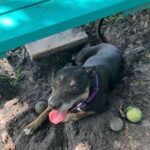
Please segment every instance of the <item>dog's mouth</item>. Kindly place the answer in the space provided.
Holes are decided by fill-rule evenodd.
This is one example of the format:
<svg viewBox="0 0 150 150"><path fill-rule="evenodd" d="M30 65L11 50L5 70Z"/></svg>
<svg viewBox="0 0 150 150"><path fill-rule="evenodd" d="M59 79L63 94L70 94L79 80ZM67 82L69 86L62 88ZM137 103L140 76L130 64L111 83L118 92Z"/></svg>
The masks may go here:
<svg viewBox="0 0 150 150"><path fill-rule="evenodd" d="M72 109L80 102L82 101L80 101L74 104L73 105L70 109L65 110L61 110L57 109L58 110L54 109L49 113L49 120L54 124L58 124L64 121L68 113L71 112Z"/></svg>
<svg viewBox="0 0 150 150"><path fill-rule="evenodd" d="M71 108L64 110L57 109L53 109L49 114L49 120L54 124L58 124L64 121L70 111L71 113L73 109L82 101L84 100L81 100L73 104Z"/></svg>
<svg viewBox="0 0 150 150"><path fill-rule="evenodd" d="M85 92L86 93L82 93L84 94L80 95L80 97L77 97L75 101L74 99L75 103L73 103L65 107L63 108L65 109L56 109L58 110L54 109L49 113L49 120L54 124L58 124L64 121L67 116L68 113L78 104L82 101L84 101L89 95L89 89L87 88Z"/></svg>

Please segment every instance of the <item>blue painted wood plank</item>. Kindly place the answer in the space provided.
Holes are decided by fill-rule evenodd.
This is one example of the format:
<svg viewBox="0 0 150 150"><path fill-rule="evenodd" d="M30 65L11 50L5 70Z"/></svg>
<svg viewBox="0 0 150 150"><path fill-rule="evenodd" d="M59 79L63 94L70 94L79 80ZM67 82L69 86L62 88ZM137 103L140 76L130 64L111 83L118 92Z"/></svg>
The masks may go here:
<svg viewBox="0 0 150 150"><path fill-rule="evenodd" d="M29 0L0 0L0 15L12 12L16 10L22 9L28 7L35 5L39 3L41 3L46 0L31 0L33 1Z"/></svg>
<svg viewBox="0 0 150 150"><path fill-rule="evenodd" d="M9 13L0 16L0 51L3 52L8 50L25 44L29 42L34 41L59 32L78 26L95 20L104 17L123 11L139 6L143 4L150 3L150 0L143 0L139 1L135 0L53 0L49 1L19 10Z"/></svg>

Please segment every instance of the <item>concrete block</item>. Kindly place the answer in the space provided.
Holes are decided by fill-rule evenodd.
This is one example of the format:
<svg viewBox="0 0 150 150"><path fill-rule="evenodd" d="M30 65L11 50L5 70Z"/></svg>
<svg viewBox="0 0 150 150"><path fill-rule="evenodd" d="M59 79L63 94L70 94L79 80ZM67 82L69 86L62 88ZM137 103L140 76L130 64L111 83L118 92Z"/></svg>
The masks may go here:
<svg viewBox="0 0 150 150"><path fill-rule="evenodd" d="M29 53L31 59L35 60L45 56L59 52L65 50L69 50L71 48L78 46L87 42L88 38L88 36L85 31L81 30L81 28L74 28L76 29L67 30L67 31L56 34L42 39L25 45L26 48Z"/></svg>

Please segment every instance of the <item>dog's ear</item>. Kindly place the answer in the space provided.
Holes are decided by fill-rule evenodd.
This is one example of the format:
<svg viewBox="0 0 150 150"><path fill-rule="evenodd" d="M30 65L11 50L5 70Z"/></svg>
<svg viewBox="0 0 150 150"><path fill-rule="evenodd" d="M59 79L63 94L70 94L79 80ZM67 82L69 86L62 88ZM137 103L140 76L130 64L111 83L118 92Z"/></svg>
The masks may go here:
<svg viewBox="0 0 150 150"><path fill-rule="evenodd" d="M94 66L92 67L85 68L86 71L89 77L93 76L94 74L95 76L96 70L95 66Z"/></svg>

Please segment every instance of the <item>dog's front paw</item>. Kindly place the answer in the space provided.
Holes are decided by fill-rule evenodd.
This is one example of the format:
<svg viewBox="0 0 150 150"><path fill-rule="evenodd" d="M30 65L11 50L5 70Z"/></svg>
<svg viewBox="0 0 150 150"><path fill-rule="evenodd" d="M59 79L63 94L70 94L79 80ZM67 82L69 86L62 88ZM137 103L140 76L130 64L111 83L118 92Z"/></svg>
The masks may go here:
<svg viewBox="0 0 150 150"><path fill-rule="evenodd" d="M32 135L33 133L32 129L28 128L26 128L22 131L24 131L25 135Z"/></svg>
<svg viewBox="0 0 150 150"><path fill-rule="evenodd" d="M26 135L32 135L35 130L36 130L34 126L34 124L31 124L27 125L23 131L25 134Z"/></svg>

